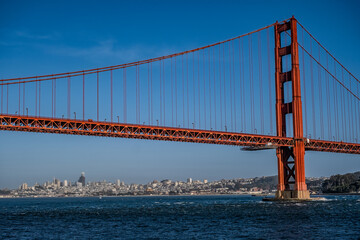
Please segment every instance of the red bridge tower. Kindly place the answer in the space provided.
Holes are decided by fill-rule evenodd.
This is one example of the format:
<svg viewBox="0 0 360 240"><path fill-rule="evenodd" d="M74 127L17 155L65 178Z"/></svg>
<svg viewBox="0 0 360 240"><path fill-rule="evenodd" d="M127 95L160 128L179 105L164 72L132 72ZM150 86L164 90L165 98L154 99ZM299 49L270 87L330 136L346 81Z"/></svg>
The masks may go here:
<svg viewBox="0 0 360 240"><path fill-rule="evenodd" d="M309 199L310 195L305 182L305 167L304 162L305 150L305 146L303 134L303 126L302 107L301 94L300 75L297 36L297 21L293 16L290 21L283 24L275 24L275 59L276 105L276 114L277 136L283 137L287 137L286 126L286 115L292 113L293 121L293 131L294 145L291 147L277 147L278 169L278 190L276 194L276 199L288 199L292 198L299 199ZM292 102L285 102L284 95L284 84L291 81L292 89ZM281 46L281 33L290 30L291 34L291 44L288 46ZM285 73L284 70L282 58L290 54L292 69Z"/></svg>

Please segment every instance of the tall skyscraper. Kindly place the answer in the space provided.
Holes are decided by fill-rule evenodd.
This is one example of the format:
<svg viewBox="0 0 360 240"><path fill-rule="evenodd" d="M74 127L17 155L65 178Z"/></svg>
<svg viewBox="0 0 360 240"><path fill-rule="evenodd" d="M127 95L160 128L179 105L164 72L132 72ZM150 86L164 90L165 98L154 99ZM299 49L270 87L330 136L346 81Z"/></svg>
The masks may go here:
<svg viewBox="0 0 360 240"><path fill-rule="evenodd" d="M118 178L116 181L116 186L120 187L121 183L121 182Z"/></svg>
<svg viewBox="0 0 360 240"><path fill-rule="evenodd" d="M60 180L55 178L54 177L54 182L53 183L56 188L59 188L60 186Z"/></svg>
<svg viewBox="0 0 360 240"><path fill-rule="evenodd" d="M19 188L21 190L27 190L28 188L28 187L27 183L23 183Z"/></svg>
<svg viewBox="0 0 360 240"><path fill-rule="evenodd" d="M85 185L85 174L86 173L82 172L80 177L78 181L78 182L82 184L83 188Z"/></svg>

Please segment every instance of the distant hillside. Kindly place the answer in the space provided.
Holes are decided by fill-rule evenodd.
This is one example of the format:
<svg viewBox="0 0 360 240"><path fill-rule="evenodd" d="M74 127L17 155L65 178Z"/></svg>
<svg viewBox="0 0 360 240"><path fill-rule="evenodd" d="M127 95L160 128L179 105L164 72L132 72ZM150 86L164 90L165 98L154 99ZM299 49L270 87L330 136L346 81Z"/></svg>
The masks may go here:
<svg viewBox="0 0 360 240"><path fill-rule="evenodd" d="M338 175L331 176L330 179L324 181L322 185L322 192L325 193L359 193L360 191L360 171L358 172L345 174L343 175L338 174Z"/></svg>

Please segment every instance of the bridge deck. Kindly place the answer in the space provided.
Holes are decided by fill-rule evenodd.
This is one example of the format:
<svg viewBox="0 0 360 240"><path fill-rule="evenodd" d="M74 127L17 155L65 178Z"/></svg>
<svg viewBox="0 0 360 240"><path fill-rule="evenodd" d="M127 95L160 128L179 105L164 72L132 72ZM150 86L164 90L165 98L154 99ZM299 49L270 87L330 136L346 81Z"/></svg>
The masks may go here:
<svg viewBox="0 0 360 240"><path fill-rule="evenodd" d="M52 133L95 136L129 138L186 142L216 144L242 146L262 147L293 146L294 142L293 138L241 133L226 132L203 130L195 129L175 128L160 126L155 126L128 124L123 123L86 121L70 119L63 119L15 115L0 115L0 130ZM345 153L360 154L360 144L328 141L307 139L304 139L306 150Z"/></svg>

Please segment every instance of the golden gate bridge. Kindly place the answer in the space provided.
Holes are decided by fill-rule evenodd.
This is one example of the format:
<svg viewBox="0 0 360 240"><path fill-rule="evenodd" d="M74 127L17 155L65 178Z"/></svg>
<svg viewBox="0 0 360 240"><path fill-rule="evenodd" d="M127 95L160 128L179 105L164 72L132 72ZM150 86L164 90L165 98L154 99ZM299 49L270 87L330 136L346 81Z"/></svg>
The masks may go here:
<svg viewBox="0 0 360 240"><path fill-rule="evenodd" d="M29 77L5 79L0 80L1 101L0 130L84 135L202 143L245 146L244 150L254 150L275 148L278 160L278 187L277 198L282 199L294 198L299 199L306 199L310 197L305 182L304 154L306 150L356 154L360 154L360 81L352 74L324 47L314 37L305 27L293 17L240 36L199 48L156 58L107 67L63 73Z"/></svg>

